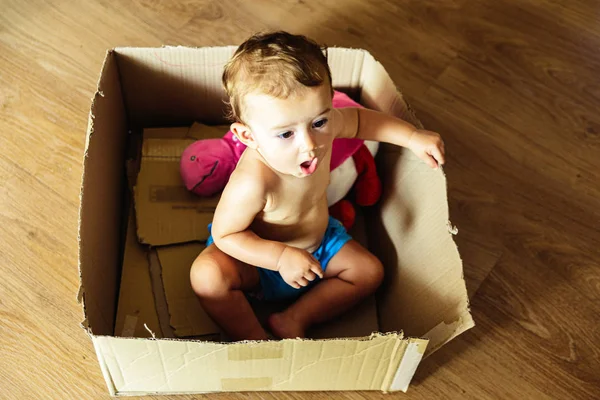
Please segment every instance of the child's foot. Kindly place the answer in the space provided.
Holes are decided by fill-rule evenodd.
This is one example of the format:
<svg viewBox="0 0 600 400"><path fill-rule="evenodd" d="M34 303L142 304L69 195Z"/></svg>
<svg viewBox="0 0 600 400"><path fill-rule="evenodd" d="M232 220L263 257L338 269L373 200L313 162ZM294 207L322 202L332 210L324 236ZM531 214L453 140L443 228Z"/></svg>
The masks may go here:
<svg viewBox="0 0 600 400"><path fill-rule="evenodd" d="M305 335L304 328L298 323L294 320L288 317L283 313L275 313L270 315L268 319L268 324L272 333L277 337L282 339L289 338L303 338Z"/></svg>

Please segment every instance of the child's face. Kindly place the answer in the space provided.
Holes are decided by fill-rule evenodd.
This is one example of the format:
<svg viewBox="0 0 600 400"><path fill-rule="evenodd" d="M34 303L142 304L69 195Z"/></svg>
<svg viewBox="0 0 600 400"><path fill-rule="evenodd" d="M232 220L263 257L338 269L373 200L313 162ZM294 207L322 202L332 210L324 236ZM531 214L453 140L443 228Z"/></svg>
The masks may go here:
<svg viewBox="0 0 600 400"><path fill-rule="evenodd" d="M297 94L291 96L286 99L280 99L256 92L246 95L244 99L245 108L244 114L254 145L270 166L281 173L298 177L305 177L311 175L319 168L329 168L329 165L323 165L327 154L331 149L334 136L332 119L333 115L332 98L329 84L323 84L317 87L309 87Z"/></svg>

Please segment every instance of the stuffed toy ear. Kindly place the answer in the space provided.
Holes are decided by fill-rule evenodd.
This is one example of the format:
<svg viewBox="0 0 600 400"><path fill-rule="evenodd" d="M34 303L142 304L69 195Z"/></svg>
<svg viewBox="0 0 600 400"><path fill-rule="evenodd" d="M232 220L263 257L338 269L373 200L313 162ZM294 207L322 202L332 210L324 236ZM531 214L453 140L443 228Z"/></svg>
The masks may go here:
<svg viewBox="0 0 600 400"><path fill-rule="evenodd" d="M181 157L180 164L180 171L182 179L187 189L200 196L206 197L211 196L223 190L231 174L235 168L237 161L233 150L229 144L223 139L208 139L197 141L188 146L184 151Z"/></svg>

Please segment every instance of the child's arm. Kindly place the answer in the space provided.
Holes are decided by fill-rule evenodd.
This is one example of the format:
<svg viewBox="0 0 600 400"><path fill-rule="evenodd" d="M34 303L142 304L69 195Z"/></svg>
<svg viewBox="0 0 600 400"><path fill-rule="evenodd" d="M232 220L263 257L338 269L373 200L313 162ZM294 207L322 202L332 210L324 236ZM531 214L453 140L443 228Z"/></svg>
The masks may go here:
<svg viewBox="0 0 600 400"><path fill-rule="evenodd" d="M212 235L216 246L226 254L250 265L257 266L279 272L286 283L297 289L308 284L318 276L322 278L323 274L321 267L317 260L307 251L286 245L280 242L262 239L249 229L257 214L264 210L267 205L267 196L266 185L259 172L248 174L240 173L236 171L231 177L222 194L216 210L213 222Z"/></svg>
<svg viewBox="0 0 600 400"><path fill-rule="evenodd" d="M233 257L250 265L260 266L268 269L277 270L277 263L286 246L280 242L264 240L259 237L253 232L249 228L257 214L264 210L267 202L265 184L258 179L254 179L248 174L242 174L234 172L224 190L216 209L212 229L212 235L215 243L219 249Z"/></svg>
<svg viewBox="0 0 600 400"><path fill-rule="evenodd" d="M444 144L439 134L430 131L417 129L414 125L402 120L383 113L363 108L344 108L335 110L338 114L336 115L338 131L336 137L355 138L384 142L408 148L433 168L445 163L444 151Z"/></svg>

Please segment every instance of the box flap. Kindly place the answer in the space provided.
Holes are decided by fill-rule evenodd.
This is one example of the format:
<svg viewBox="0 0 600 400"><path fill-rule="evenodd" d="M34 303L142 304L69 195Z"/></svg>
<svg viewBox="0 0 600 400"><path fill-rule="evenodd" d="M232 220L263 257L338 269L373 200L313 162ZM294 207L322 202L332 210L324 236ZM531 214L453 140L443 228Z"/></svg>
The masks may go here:
<svg viewBox="0 0 600 400"><path fill-rule="evenodd" d="M427 347L427 341L420 339L410 338L399 366L394 376L390 387L390 391L401 391L406 392L419 364L422 359Z"/></svg>
<svg viewBox="0 0 600 400"><path fill-rule="evenodd" d="M383 331L403 330L410 336L422 337L435 327L445 331L445 335L436 335L428 347L428 352L433 351L448 340L474 325L470 312L460 257L449 226L446 180L442 170L432 170L411 152L395 146L381 145L377 156L378 170L384 184L384 192L377 211L370 213L368 221L370 236L379 238L371 243L371 248L386 267L386 276L379 300L380 325ZM359 84L361 88L361 102L364 106L402 118L418 126L422 126L399 92L383 67L366 51L356 58L362 58L363 62ZM447 333L443 326L452 331Z"/></svg>
<svg viewBox="0 0 600 400"><path fill-rule="evenodd" d="M144 325L145 323L151 331L162 337L155 304L149 270L147 248L137 241L135 222L135 215L132 204L130 209L122 270L120 291L114 335L126 337L152 337Z"/></svg>
<svg viewBox="0 0 600 400"><path fill-rule="evenodd" d="M358 49L352 49L332 47L327 49L327 58L332 74L332 85L338 90L342 90L351 97L358 101L360 97L362 72L364 63L364 57L368 55L368 52Z"/></svg>
<svg viewBox="0 0 600 400"><path fill-rule="evenodd" d="M93 99L89 117L83 162L82 186L80 197L78 242L79 252L78 261L81 280L79 295L83 303L85 317L87 321L83 324L96 334L113 334L114 326L121 257L122 203L124 184L124 164L127 133L127 124L118 71L114 51L109 51L105 59L97 89Z"/></svg>
<svg viewBox="0 0 600 400"><path fill-rule="evenodd" d="M360 81L361 95L360 99L362 106L390 114L407 121L418 127L423 127L408 103L404 100L403 96L397 88L382 64L375 60L371 54L365 51L363 56L364 60L363 67L361 71Z"/></svg>
<svg viewBox="0 0 600 400"><path fill-rule="evenodd" d="M138 395L157 392L166 393L194 393L220 391L339 390L393 390L392 383L400 388L403 376L407 381L414 368L399 368L409 343L416 343L419 350L425 345L425 341L403 340L399 334L378 335L362 340L329 340L325 341L295 340L248 342L229 344L175 340L159 340L94 337L118 395ZM408 365L413 366L415 361L408 360Z"/></svg>
<svg viewBox="0 0 600 400"><path fill-rule="evenodd" d="M170 324L170 316L162 278L162 269L155 249L151 249L148 253L148 260L152 285L152 288L154 299L156 306L156 311L161 329L162 335L157 337L161 338L174 338L175 336L172 326Z"/></svg>
<svg viewBox="0 0 600 400"><path fill-rule="evenodd" d="M398 265L398 269L388 268L384 287L379 298L380 323L384 331L403 328L406 333L415 336L428 338L427 333L436 326L451 328L451 332L432 337L428 352L433 351L456 335L474 326L469 309L469 304L462 269L462 263L448 226L448 213L445 178L441 170L435 172L410 153L383 145L380 154L384 179L395 184L385 186L379 216L374 215L370 221L374 233L381 238L374 246L374 250L386 266ZM441 344L436 341L443 338Z"/></svg>
<svg viewBox="0 0 600 400"><path fill-rule="evenodd" d="M170 126L191 124L194 120L210 124L224 123L223 103L228 100L221 84L221 77L225 63L229 60L236 48L234 45L228 47L199 48L177 47L149 48L119 48L115 49L122 78L124 92L126 93L126 105L132 125L137 127Z"/></svg>
<svg viewBox="0 0 600 400"><path fill-rule="evenodd" d="M210 334L219 333L220 329L207 314L202 307L190 284L190 271L192 263L205 247L203 244L194 243L184 245L156 247L156 249L162 272L162 278L170 319L170 324L176 337L198 336Z"/></svg>
<svg viewBox="0 0 600 400"><path fill-rule="evenodd" d="M101 371L109 392L110 396L117 396L117 389L113 380L111 372L108 366L104 357L104 353L102 349L102 343L100 343L96 340L97 336L91 335L92 341L96 355L98 359Z"/></svg>

